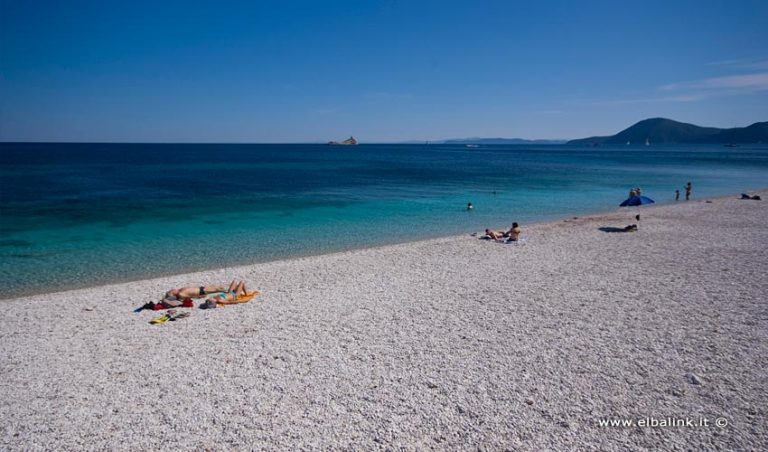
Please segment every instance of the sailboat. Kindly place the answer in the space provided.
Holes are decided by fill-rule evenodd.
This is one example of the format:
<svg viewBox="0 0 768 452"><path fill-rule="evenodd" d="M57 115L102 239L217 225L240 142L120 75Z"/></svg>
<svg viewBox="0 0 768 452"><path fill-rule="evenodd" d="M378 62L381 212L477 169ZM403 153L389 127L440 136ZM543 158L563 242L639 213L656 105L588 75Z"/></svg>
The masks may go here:
<svg viewBox="0 0 768 452"><path fill-rule="evenodd" d="M647 139L646 137L645 146L650 146L650 142L648 137Z"/></svg>

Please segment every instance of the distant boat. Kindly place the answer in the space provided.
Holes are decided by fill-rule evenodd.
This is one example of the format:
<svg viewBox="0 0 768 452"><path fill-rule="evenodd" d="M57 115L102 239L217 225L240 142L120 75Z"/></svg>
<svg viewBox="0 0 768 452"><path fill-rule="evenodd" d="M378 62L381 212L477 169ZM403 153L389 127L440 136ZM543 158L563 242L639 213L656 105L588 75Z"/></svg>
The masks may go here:
<svg viewBox="0 0 768 452"><path fill-rule="evenodd" d="M631 141L628 141L627 140L626 145L630 145L631 143Z"/></svg>
<svg viewBox="0 0 768 452"><path fill-rule="evenodd" d="M331 141L326 144L330 145L358 145L358 141L352 136L349 137L349 138L340 142L335 141Z"/></svg>
<svg viewBox="0 0 768 452"><path fill-rule="evenodd" d="M476 144L466 144L465 146L468 148L477 148L480 146Z"/></svg>
<svg viewBox="0 0 768 452"><path fill-rule="evenodd" d="M739 145L731 143L727 143L729 144L725 144L722 146L732 148L739 147Z"/></svg>
<svg viewBox="0 0 768 452"><path fill-rule="evenodd" d="M648 137L647 139L646 137L645 146L650 146L650 142Z"/></svg>

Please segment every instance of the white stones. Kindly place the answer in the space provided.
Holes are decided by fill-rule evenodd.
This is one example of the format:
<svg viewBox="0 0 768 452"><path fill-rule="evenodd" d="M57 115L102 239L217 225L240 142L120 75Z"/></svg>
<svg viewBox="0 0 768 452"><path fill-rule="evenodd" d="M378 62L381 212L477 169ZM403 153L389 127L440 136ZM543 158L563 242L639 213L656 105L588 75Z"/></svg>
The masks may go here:
<svg viewBox="0 0 768 452"><path fill-rule="evenodd" d="M697 375L693 373L685 373L685 378L690 384L695 385L702 385L702 382L701 378Z"/></svg>
<svg viewBox="0 0 768 452"><path fill-rule="evenodd" d="M620 213L578 219L579 223L534 225L525 229L530 239L524 248L488 243L466 236L249 266L7 301L0 319L0 450L159 449L449 450L648 450L669 446L694 450L756 449L764 438L766 344L765 285L768 211L727 202L652 207L644 211L642 235L604 234L598 227L626 223ZM132 313L133 308L160 296L166 288L242 277L263 294L251 303L208 311L194 310L187 320L153 327L146 323L155 312ZM737 429L644 429L598 428L597 419L722 412Z"/></svg>

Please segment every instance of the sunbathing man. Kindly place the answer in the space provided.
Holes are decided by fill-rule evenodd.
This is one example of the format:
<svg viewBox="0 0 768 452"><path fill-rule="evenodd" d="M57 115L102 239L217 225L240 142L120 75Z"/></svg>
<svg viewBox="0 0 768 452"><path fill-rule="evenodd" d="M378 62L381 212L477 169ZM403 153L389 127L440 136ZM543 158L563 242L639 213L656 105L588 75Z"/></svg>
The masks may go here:
<svg viewBox="0 0 768 452"><path fill-rule="evenodd" d="M191 287L175 288L166 292L165 297L166 298L182 300L186 298L200 298L204 297L208 294L221 292L225 291L224 286L216 285L212 285L208 286Z"/></svg>

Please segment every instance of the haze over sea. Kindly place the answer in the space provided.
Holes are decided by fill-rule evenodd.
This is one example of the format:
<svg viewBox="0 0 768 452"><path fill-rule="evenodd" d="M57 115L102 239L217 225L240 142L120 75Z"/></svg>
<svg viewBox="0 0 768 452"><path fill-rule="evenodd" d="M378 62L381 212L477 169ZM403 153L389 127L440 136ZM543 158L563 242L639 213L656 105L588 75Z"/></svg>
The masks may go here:
<svg viewBox="0 0 768 452"><path fill-rule="evenodd" d="M364 145L349 147L303 144L60 144L4 143L0 145L0 280L3 298L255 262L309 255L505 227L515 220L523 226L532 222L615 209L632 187L641 186L644 194L660 202L673 202L674 191L691 180L694 199L744 192L765 187L768 179L768 146L630 146L589 148L570 146L497 145L468 148L462 145ZM633 222L634 211L627 211L627 223ZM466 202L473 202L475 210L466 211Z"/></svg>

